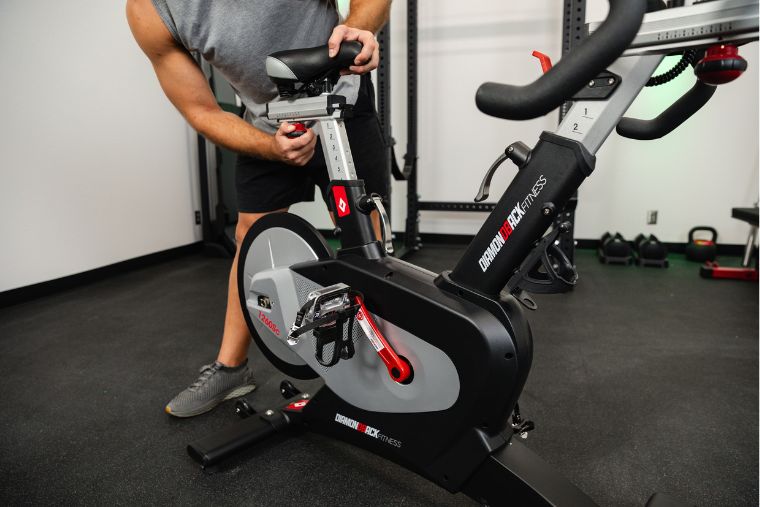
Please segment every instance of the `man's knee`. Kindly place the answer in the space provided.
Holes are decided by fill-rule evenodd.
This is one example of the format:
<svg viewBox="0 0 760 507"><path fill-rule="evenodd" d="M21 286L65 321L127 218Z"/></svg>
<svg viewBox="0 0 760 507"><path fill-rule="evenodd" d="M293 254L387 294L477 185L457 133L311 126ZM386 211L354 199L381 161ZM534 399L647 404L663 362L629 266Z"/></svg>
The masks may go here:
<svg viewBox="0 0 760 507"><path fill-rule="evenodd" d="M286 209L265 213L238 213L238 220L235 233L236 244L241 245L245 237L252 225L266 214L284 212L288 210Z"/></svg>
<svg viewBox="0 0 760 507"><path fill-rule="evenodd" d="M255 214L240 213L236 227L235 236L237 246L241 244L251 226L263 215ZM251 217L246 215L255 215Z"/></svg>

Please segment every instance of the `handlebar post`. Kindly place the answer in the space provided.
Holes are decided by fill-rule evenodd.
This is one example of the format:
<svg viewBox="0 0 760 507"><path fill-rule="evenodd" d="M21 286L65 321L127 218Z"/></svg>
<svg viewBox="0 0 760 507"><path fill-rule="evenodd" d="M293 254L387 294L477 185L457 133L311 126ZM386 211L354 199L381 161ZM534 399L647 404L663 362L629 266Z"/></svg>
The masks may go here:
<svg viewBox="0 0 760 507"><path fill-rule="evenodd" d="M662 55L648 55L644 56L621 58L609 69L621 77L621 82L613 95L604 101L592 100L582 100L574 102L555 132L560 136L580 142L592 154L596 154L598 150L617 125L621 117L629 107L644 87L649 78L664 58Z"/></svg>

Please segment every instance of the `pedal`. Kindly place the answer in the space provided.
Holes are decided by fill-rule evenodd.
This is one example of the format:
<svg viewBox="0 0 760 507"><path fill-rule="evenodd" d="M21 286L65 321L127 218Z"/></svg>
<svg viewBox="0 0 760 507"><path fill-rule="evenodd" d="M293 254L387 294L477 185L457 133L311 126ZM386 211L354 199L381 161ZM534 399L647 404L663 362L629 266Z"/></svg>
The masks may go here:
<svg viewBox="0 0 760 507"><path fill-rule="evenodd" d="M346 310L351 304L349 295L350 289L346 284L340 283L308 293L306 302L299 311L286 341L291 345L296 345L301 335L318 327L325 326L335 322L339 317L341 312Z"/></svg>
<svg viewBox="0 0 760 507"><path fill-rule="evenodd" d="M341 359L350 359L355 353L353 342L353 326L359 307L352 299L350 287L343 283L339 283L310 293L307 297L307 301L299 311L288 336L287 343L291 345L297 345L300 336L311 330L315 339L315 357L322 366L329 367L336 365ZM326 351L332 349L329 359L325 359ZM349 333L343 333L347 325Z"/></svg>
<svg viewBox="0 0 760 507"><path fill-rule="evenodd" d="M577 271L557 243L557 237L571 226L565 221L542 238L507 284L507 287L512 294L518 296L518 300L529 309L534 310L538 306L524 293L548 294L569 292L576 285L578 277Z"/></svg>

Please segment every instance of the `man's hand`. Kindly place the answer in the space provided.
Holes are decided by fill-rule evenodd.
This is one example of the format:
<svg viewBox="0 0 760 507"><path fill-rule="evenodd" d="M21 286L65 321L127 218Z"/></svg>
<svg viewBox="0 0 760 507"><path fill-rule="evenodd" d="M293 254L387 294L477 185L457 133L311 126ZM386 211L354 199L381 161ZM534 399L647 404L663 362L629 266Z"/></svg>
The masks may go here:
<svg viewBox="0 0 760 507"><path fill-rule="evenodd" d="M295 130L295 126L287 122L282 122L278 130L271 139L271 158L295 166L304 166L310 161L314 154L315 150L317 137L310 128L306 132L299 137L291 138L286 135Z"/></svg>
<svg viewBox="0 0 760 507"><path fill-rule="evenodd" d="M340 46L343 41L360 41L363 45L363 49L354 61L354 65L349 67L348 72L342 71L343 74L351 73L354 74L365 74L377 68L379 61L379 46L372 31L363 30L343 25L338 25L334 29L328 43L330 57L334 57L338 52Z"/></svg>

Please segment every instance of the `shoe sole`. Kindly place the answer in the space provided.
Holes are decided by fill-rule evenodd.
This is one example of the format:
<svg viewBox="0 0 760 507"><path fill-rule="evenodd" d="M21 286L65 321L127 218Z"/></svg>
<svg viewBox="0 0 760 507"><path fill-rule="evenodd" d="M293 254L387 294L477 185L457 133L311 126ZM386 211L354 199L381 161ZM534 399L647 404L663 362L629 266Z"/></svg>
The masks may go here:
<svg viewBox="0 0 760 507"><path fill-rule="evenodd" d="M186 418L196 416L208 412L223 402L235 398L246 395L256 389L256 385L246 385L234 389L225 394L220 395L210 400L205 404L191 411L183 412L179 412L171 411L167 405L165 408L166 413L172 416L180 418Z"/></svg>

